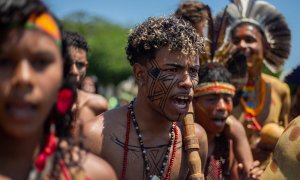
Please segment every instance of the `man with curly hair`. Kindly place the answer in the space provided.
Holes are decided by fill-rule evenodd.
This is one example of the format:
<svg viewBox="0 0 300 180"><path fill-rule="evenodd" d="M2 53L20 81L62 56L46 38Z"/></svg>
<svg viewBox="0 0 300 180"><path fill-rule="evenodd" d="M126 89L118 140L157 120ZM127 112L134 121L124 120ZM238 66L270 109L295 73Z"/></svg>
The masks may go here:
<svg viewBox="0 0 300 180"><path fill-rule="evenodd" d="M182 136L183 132L180 126L176 123L182 120L188 111L193 95L193 87L198 84L199 57L203 41L197 34L195 30L191 25L180 19L172 17L150 17L143 23L135 28L130 34L128 38L128 45L126 49L127 57L132 67L134 76L138 86L138 93L136 98L129 104L106 112L96 118L85 126L85 133L86 137L85 144L92 152L102 157L112 165L116 172L119 179L186 179L189 173L187 157L182 144ZM201 159L206 161L207 141L205 131L198 124L196 127L196 134L199 141Z"/></svg>

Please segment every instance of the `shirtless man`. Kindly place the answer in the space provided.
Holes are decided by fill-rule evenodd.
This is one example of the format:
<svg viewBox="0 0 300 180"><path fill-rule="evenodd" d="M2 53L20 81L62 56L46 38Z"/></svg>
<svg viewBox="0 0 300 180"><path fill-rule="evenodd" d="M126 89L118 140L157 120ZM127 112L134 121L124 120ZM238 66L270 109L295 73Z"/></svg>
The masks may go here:
<svg viewBox="0 0 300 180"><path fill-rule="evenodd" d="M86 41L78 32L74 32L65 31L63 34L63 41L68 48L69 55L72 63L71 68L69 72L69 77L76 82L78 88L80 86L86 74L88 63L87 57L88 51L88 46ZM76 103L73 108L74 113L77 119L84 122L91 119L96 116L107 110L108 106L107 100L103 96L86 92L79 89L77 89L78 96Z"/></svg>
<svg viewBox="0 0 300 180"><path fill-rule="evenodd" d="M211 63L201 66L199 74L199 84L195 87L193 103L195 115L195 122L199 123L204 128L207 133L208 141L208 156L207 163L205 167L205 175L206 179L244 179L248 177L252 179L257 179L263 171L258 168L259 162L253 162L253 159L250 148L243 126L232 116L230 116L233 107L232 98L235 92L235 88L231 83L231 75L223 65L219 64ZM237 163L235 161L235 157L241 168L242 168L239 174L238 173ZM244 159L237 156L244 156ZM231 133L234 129L235 133ZM237 142L234 145L233 141Z"/></svg>
<svg viewBox="0 0 300 180"><path fill-rule="evenodd" d="M193 88L198 82L199 54L203 41L196 33L194 28L184 21L173 17L151 17L134 29L132 31L128 38L128 45L126 49L127 57L132 67L134 76L138 85L138 93L136 98L130 104L103 113L85 126L85 132L86 136L85 145L92 152L102 157L110 163L115 170L119 179L187 179L189 171L188 168L187 155L183 148L182 141L182 129L175 123L182 120L187 112L193 96ZM199 141L200 147L200 156L203 163L206 159L207 144L205 131L198 124L196 127L196 135Z"/></svg>
<svg viewBox="0 0 300 180"><path fill-rule="evenodd" d="M283 65L284 59L288 57L290 44L290 31L282 15L271 5L265 2L259 1L250 1L254 5L245 7L253 7L248 14L237 15L241 14L240 9L238 4L230 4L227 9L229 20L230 31L229 36L229 40L237 46L239 52L243 53L247 59L247 69L248 81L243 91L243 95L240 100L240 103L233 109L233 115L239 119L244 125L251 146L253 151L254 159L259 160L263 163L269 156L272 150L264 149L264 145L259 143L260 139L260 132L265 124L273 122L281 126L286 126L288 122L288 117L290 106L290 95L288 87L286 84L271 76L262 73L263 59L275 69L279 69ZM274 23L273 26L265 26L266 23ZM257 13L265 13L265 16L258 16ZM271 21L276 16L279 21ZM270 27L277 27L276 31L271 29ZM284 32L279 35L277 32ZM280 52L276 49L281 48ZM261 12L260 9L266 10ZM266 18L263 20L258 18ZM244 12L249 12L244 9Z"/></svg>

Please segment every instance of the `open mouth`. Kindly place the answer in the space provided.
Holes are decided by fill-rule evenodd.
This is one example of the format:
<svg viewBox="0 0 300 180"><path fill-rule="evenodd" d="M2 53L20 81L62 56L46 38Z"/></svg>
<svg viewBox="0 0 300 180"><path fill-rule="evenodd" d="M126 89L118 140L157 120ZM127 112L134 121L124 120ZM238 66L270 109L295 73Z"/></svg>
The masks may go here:
<svg viewBox="0 0 300 180"><path fill-rule="evenodd" d="M176 96L174 99L175 105L180 109L187 109L190 102L191 102L191 98L189 96L185 95L179 95L181 96Z"/></svg>
<svg viewBox="0 0 300 180"><path fill-rule="evenodd" d="M226 122L226 118L214 118L212 119L217 126L224 126Z"/></svg>
<svg viewBox="0 0 300 180"><path fill-rule="evenodd" d="M27 121L31 120L35 115L37 111L37 106L29 103L9 103L6 105L6 109L10 117L15 120L20 122Z"/></svg>

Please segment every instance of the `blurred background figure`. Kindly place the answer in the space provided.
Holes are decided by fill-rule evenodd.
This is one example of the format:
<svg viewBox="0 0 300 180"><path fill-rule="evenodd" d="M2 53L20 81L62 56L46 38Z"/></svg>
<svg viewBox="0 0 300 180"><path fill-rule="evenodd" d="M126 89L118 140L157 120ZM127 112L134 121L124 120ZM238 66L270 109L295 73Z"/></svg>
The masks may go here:
<svg viewBox="0 0 300 180"><path fill-rule="evenodd" d="M291 73L286 76L284 81L289 85L290 89L292 102L291 103L291 109L290 113L289 120L291 120L295 118L300 115L300 65L298 65Z"/></svg>
<svg viewBox="0 0 300 180"><path fill-rule="evenodd" d="M63 42L67 47L68 56L70 64L70 69L68 73L68 78L73 81L76 85L77 89L77 97L76 102L73 107L74 118L76 119L74 123L75 130L78 130L79 126L78 125L85 122L94 117L100 114L108 109L108 103L106 99L102 96L97 94L86 92L80 89L79 88L83 81L86 75L88 64L88 54L89 50L87 42L84 37L77 32L65 31L64 30L62 38Z"/></svg>
<svg viewBox="0 0 300 180"><path fill-rule="evenodd" d="M97 94L99 93L99 82L97 77L93 75L89 76L86 76L83 80L81 84L81 85L80 89L86 92Z"/></svg>
<svg viewBox="0 0 300 180"><path fill-rule="evenodd" d="M65 44L61 40L62 29L54 16L40 0L0 0L0 122L0 179L28 180L63 179L116 179L113 169L103 160L83 150L80 141L75 141L71 133L73 121L72 114L72 108L76 95L76 88L74 83L70 82L67 76L70 66L69 58L64 58L67 56Z"/></svg>

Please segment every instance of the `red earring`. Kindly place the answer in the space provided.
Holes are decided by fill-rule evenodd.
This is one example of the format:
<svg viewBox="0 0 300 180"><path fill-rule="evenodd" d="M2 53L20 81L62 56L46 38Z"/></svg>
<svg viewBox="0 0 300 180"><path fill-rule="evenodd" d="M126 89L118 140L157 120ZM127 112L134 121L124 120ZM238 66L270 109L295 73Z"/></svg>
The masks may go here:
<svg viewBox="0 0 300 180"><path fill-rule="evenodd" d="M43 150L37 157L35 161L35 166L38 171L41 172L45 167L46 162L48 157L54 154L56 150L57 146L57 139L55 135L55 125L52 120L50 127L50 134L48 135L46 145Z"/></svg>
<svg viewBox="0 0 300 180"><path fill-rule="evenodd" d="M58 94L56 106L57 111L61 114L63 114L67 112L71 107L73 102L73 94L72 90L68 89L64 88L66 89L61 89Z"/></svg>

